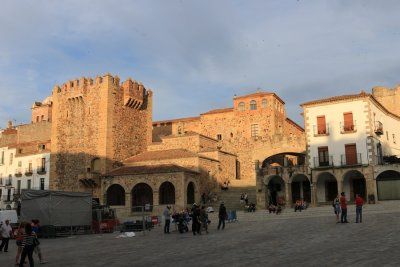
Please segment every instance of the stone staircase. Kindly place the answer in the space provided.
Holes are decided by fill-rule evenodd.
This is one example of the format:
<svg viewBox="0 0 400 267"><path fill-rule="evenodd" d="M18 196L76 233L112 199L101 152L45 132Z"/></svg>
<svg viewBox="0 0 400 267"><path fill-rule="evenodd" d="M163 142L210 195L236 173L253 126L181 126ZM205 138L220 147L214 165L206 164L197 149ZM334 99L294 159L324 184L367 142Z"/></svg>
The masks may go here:
<svg viewBox="0 0 400 267"><path fill-rule="evenodd" d="M243 193L247 193L249 201L249 203L251 202L256 203L256 187L254 186L234 186L236 187L231 186L228 190L225 191L221 190L218 194L218 198L219 202L224 201L227 210L234 210L241 211L244 209L244 205L240 203L240 195ZM220 203L215 203L219 205L213 208L218 208Z"/></svg>
<svg viewBox="0 0 400 267"><path fill-rule="evenodd" d="M327 206L310 207L300 213L299 211L295 212L293 208L284 208L281 214L277 215L272 213L270 214L267 210L263 209L257 209L256 212L244 212L243 208L236 209L237 222L264 221L286 219L299 218L322 217L332 217L333 222L335 220L335 216L333 212L333 208L329 205L325 205ZM382 201L376 204L368 204L364 205L363 210L363 216L370 214L389 213L396 212L400 212L400 201ZM348 212L350 220L354 220L355 216L355 206L356 205L352 204L348 206ZM218 222L218 207L214 213L209 214L209 218L213 221ZM235 209L227 205L227 211Z"/></svg>

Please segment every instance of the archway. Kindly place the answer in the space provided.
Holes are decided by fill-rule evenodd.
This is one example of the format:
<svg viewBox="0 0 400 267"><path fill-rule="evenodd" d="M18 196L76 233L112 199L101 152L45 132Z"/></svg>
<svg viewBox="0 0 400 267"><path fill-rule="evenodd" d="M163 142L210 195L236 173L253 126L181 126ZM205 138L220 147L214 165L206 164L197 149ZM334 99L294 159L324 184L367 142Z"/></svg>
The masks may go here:
<svg viewBox="0 0 400 267"><path fill-rule="evenodd" d="M321 203L329 202L333 201L338 194L337 180L336 179L331 173L327 172L323 172L318 175L317 180L317 186L316 190L317 194L317 202L323 202Z"/></svg>
<svg viewBox="0 0 400 267"><path fill-rule="evenodd" d="M296 200L303 200L309 203L311 203L311 189L310 182L307 176L303 174L295 174L292 178L291 186L292 198L292 203L295 203Z"/></svg>
<svg viewBox="0 0 400 267"><path fill-rule="evenodd" d="M267 199L268 205L285 205L286 200L285 197L285 185L284 181L281 176L275 175L271 175L264 180L264 182L267 187Z"/></svg>
<svg viewBox="0 0 400 267"><path fill-rule="evenodd" d="M388 170L383 172L378 175L376 179L377 187L378 199L381 200L400 200L400 173L396 171L392 170Z"/></svg>
<svg viewBox="0 0 400 267"><path fill-rule="evenodd" d="M195 186L193 182L190 182L187 187L187 204L191 204L195 203Z"/></svg>
<svg viewBox="0 0 400 267"><path fill-rule="evenodd" d="M287 153L281 153L269 156L269 157L265 159L262 163L262 168L281 166L286 166L284 167L291 166L304 165L305 163L305 155L301 153L289 152L285 152Z"/></svg>
<svg viewBox="0 0 400 267"><path fill-rule="evenodd" d="M113 184L108 188L106 193L107 195L107 205L114 206L124 206L125 204L125 191L123 187L121 185L117 184Z"/></svg>
<svg viewBox="0 0 400 267"><path fill-rule="evenodd" d="M175 204L175 189L174 185L170 182L166 181L167 182L162 183L159 189L159 204Z"/></svg>
<svg viewBox="0 0 400 267"><path fill-rule="evenodd" d="M132 211L136 212L145 210L146 211L150 211L152 210L153 202L153 191L152 189L148 184L144 183L140 183L136 185L135 185L132 190Z"/></svg>
<svg viewBox="0 0 400 267"><path fill-rule="evenodd" d="M349 197L351 202L355 200L355 195L358 194L364 199L366 199L366 181L364 175L360 172L356 170L351 170L347 172L346 172L343 177L343 190Z"/></svg>

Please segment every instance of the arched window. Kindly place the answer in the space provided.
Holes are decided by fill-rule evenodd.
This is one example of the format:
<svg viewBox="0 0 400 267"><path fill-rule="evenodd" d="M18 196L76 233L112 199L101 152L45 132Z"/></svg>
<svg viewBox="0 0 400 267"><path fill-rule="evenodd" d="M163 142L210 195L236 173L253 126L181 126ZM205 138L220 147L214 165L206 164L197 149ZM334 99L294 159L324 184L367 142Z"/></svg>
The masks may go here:
<svg viewBox="0 0 400 267"><path fill-rule="evenodd" d="M238 106L238 110L240 111L244 111L245 109L245 103L244 102L240 102Z"/></svg>
<svg viewBox="0 0 400 267"><path fill-rule="evenodd" d="M140 183L136 185L135 185L133 189L132 190L132 211L136 212L141 211L145 208L147 212L152 210L153 202L153 193L152 189L148 184L144 183ZM146 208L149 207L148 209Z"/></svg>
<svg viewBox="0 0 400 267"><path fill-rule="evenodd" d="M165 182L161 184L159 191L159 204L175 204L175 189L174 185L170 182Z"/></svg>
<svg viewBox="0 0 400 267"><path fill-rule="evenodd" d="M262 99L262 108L267 108L267 99Z"/></svg>
<svg viewBox="0 0 400 267"><path fill-rule="evenodd" d="M124 206L125 204L125 192L124 188L120 185L116 184L112 185L107 189L107 205L114 206Z"/></svg>
<svg viewBox="0 0 400 267"><path fill-rule="evenodd" d="M250 110L256 110L257 109L257 105L255 100L251 100L253 101L250 101Z"/></svg>

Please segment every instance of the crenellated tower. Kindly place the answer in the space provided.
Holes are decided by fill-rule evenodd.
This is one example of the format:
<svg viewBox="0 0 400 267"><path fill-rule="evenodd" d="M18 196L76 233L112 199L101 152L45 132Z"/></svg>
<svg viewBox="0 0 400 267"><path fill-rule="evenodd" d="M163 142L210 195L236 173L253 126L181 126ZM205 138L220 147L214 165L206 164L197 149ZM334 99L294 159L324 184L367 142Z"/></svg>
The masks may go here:
<svg viewBox="0 0 400 267"><path fill-rule="evenodd" d="M108 74L102 76L97 76L93 79L84 77L66 83L61 86L55 86L52 92L52 148L50 186L55 190L82 191L89 191L100 197L100 175L104 174L119 165L122 160L146 150L147 145L151 143L152 121L152 91L144 87L142 83L129 79L121 84L119 77Z"/></svg>

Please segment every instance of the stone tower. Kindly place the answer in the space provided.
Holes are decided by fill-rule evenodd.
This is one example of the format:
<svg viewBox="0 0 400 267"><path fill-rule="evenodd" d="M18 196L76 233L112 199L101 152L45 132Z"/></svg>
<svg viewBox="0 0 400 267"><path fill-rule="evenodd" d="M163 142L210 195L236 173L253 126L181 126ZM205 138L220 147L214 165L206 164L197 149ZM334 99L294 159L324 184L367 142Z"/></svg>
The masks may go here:
<svg viewBox="0 0 400 267"><path fill-rule="evenodd" d="M392 89L381 86L377 86L372 89L372 93L375 98L392 113L398 116L400 116L400 85L398 85L398 86Z"/></svg>
<svg viewBox="0 0 400 267"><path fill-rule="evenodd" d="M50 182L51 190L80 191L93 192L95 197L101 197L101 191L100 176L120 165L122 160L146 150L147 145L151 143L152 129L152 91L146 89L142 84L130 79L120 84L119 77L107 74L102 77L98 76L94 79L84 77L79 80L69 81L61 86L55 86L52 93L51 169Z"/></svg>

